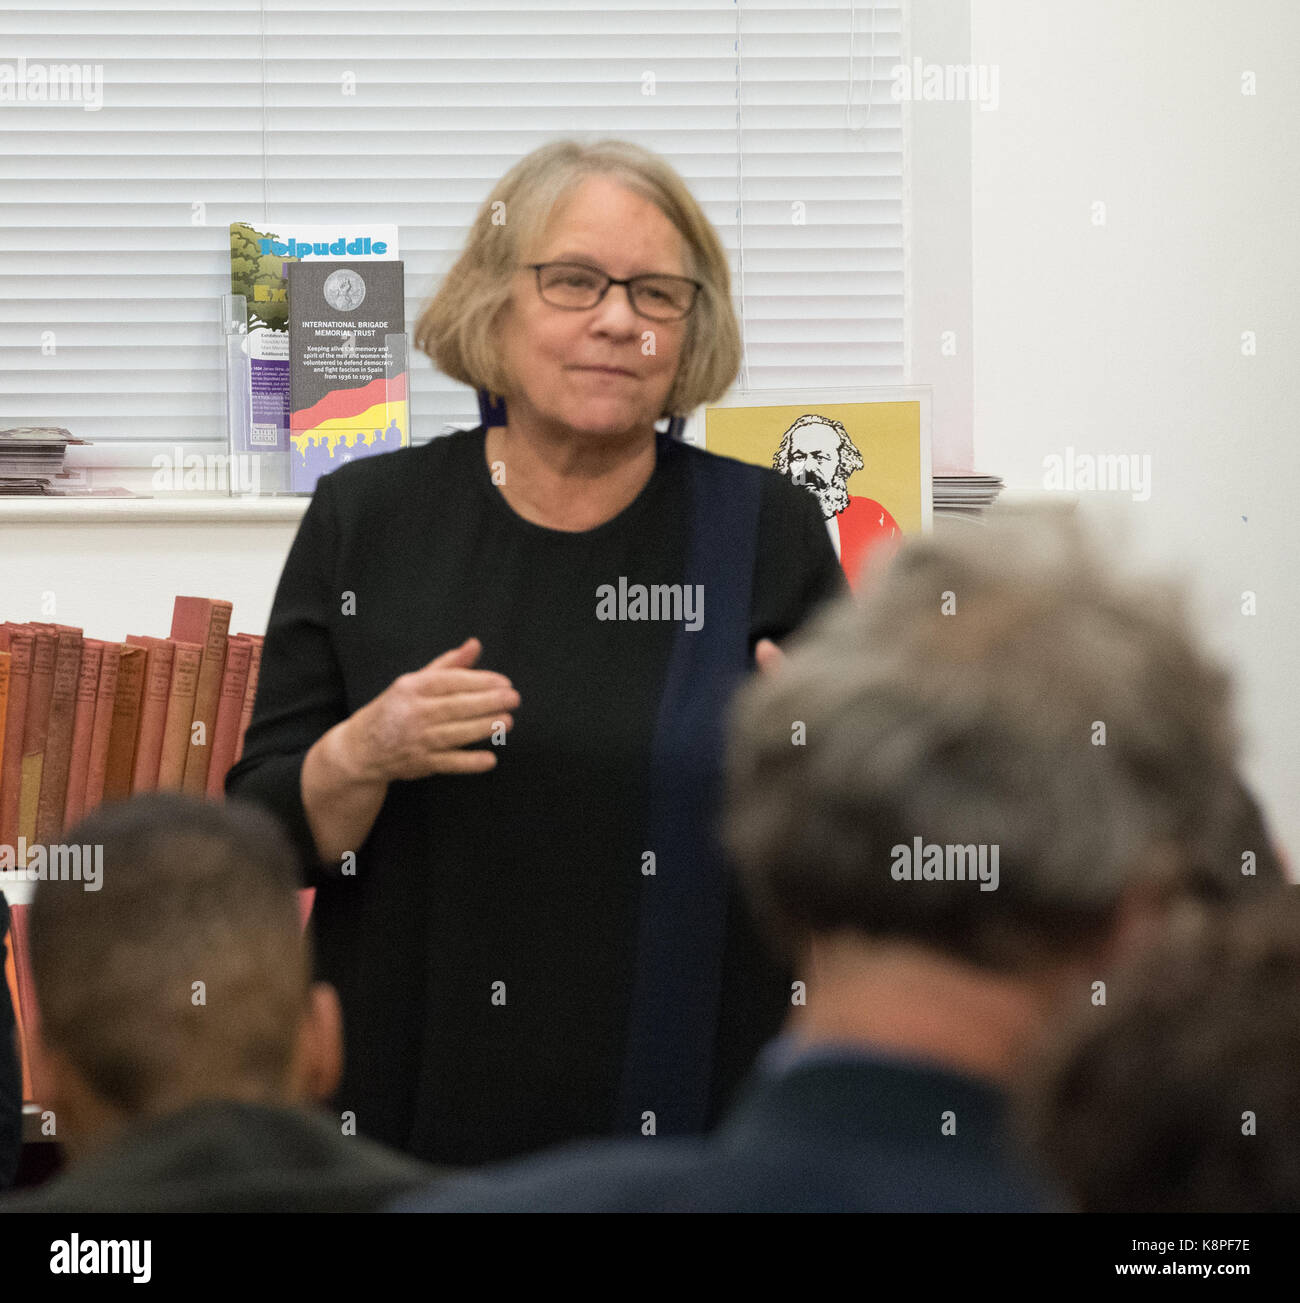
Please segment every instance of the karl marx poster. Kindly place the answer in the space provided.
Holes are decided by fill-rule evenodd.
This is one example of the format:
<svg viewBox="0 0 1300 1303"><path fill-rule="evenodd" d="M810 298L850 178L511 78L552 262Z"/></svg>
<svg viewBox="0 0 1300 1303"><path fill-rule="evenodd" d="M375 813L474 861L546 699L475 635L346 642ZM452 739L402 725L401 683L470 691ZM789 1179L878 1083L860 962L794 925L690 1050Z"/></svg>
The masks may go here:
<svg viewBox="0 0 1300 1303"><path fill-rule="evenodd" d="M902 535L930 529L932 508L928 392L914 390L756 392L705 409L702 440L709 451L773 468L816 499L849 584L856 586L863 566L874 549L896 545Z"/></svg>

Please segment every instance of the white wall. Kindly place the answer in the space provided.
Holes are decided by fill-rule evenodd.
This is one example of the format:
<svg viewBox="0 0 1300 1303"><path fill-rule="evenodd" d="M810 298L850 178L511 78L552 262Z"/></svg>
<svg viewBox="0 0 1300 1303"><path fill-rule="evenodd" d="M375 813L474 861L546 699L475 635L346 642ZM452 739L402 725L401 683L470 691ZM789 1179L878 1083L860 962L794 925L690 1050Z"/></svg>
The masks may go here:
<svg viewBox="0 0 1300 1303"><path fill-rule="evenodd" d="M0 618L17 622L39 620L82 626L87 636L117 641L129 634L168 635L174 596L182 594L226 599L232 601L232 631L264 634L276 585L306 501L255 504L243 515L237 502L182 504L169 512L164 502L122 503L122 513L113 518L90 502L59 504L0 500ZM59 519L41 521L37 512L53 506Z"/></svg>
<svg viewBox="0 0 1300 1303"><path fill-rule="evenodd" d="M973 393L970 103L911 99L904 102L907 141L906 182L907 205L906 270L907 383L932 388L933 469L971 469L974 454L972 425ZM970 34L969 0L913 0L908 11L904 66L911 68L915 57L927 64L964 64L969 60ZM944 349L944 339L951 336L952 348Z"/></svg>
<svg viewBox="0 0 1300 1303"><path fill-rule="evenodd" d="M1043 488L1044 456L1066 449L1150 455L1153 485L1149 501L1083 492L1084 509L1130 527L1135 556L1174 563L1193 580L1209 636L1237 670L1249 775L1293 863L1300 870L1300 586L1296 572L1300 543L1295 496L1300 483L1300 160L1300 81L1293 66L1300 43L1300 6L1293 0L1075 0L972 0L972 59L999 67L1000 107L971 114L972 149L975 460L1019 489ZM1241 332L1256 331L1257 356L1242 356ZM1258 594L1258 615L1241 614L1241 593ZM1242 74L1256 73L1257 94L1242 95ZM1093 225L1091 204L1106 205L1105 226Z"/></svg>

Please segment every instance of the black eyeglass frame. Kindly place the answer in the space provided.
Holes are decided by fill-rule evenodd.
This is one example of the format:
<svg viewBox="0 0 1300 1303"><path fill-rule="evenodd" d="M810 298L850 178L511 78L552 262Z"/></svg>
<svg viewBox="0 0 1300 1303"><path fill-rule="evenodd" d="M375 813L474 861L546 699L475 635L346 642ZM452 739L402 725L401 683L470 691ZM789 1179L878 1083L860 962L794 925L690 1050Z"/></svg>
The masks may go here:
<svg viewBox="0 0 1300 1303"><path fill-rule="evenodd" d="M692 278L664 273L647 273L624 279L614 278L595 266L561 260L552 262L524 265L528 269L534 270L538 294L548 305L564 311L589 311L600 304L612 286L619 285L626 287L630 306L645 319L663 322L686 320L694 310L705 287L703 283ZM547 298L542 288L541 279L542 270L550 267L575 267L603 278L605 283L594 303L583 308L559 304ZM654 317L636 308L631 289L634 283L647 280L672 280L685 282L693 287L694 292L690 305L680 316Z"/></svg>

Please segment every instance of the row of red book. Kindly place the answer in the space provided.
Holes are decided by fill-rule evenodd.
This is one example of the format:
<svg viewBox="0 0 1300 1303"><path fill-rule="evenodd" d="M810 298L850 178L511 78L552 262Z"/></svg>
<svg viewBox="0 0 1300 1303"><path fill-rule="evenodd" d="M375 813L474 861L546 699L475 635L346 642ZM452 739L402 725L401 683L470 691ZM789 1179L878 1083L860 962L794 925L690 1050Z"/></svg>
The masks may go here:
<svg viewBox="0 0 1300 1303"><path fill-rule="evenodd" d="M151 790L180 790L199 796L221 797L226 773L240 756L255 697L263 638L258 634L229 634L232 604L225 600L177 596L168 638L130 635L120 643L86 637L80 627L38 622L0 624L0 846L51 844L100 803Z"/></svg>

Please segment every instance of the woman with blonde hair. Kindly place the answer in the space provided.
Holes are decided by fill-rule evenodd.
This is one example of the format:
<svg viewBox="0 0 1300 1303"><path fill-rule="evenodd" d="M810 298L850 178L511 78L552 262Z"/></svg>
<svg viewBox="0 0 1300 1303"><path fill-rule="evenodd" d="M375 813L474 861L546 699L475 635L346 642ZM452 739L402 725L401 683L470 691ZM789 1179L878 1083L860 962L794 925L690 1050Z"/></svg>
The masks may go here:
<svg viewBox="0 0 1300 1303"><path fill-rule="evenodd" d="M425 445L345 465L320 481L283 570L268 628L253 720L226 789L276 809L311 862L319 975L338 986L345 1017L346 1069L335 1103L363 1132L436 1162L480 1164L583 1135L694 1133L709 1127L783 1015L791 986L759 944L724 869L714 830L723 717L732 686L844 582L815 501L773 471L707 453L676 438L686 414L725 393L739 369L740 343L723 246L683 182L663 159L630 143L554 141L523 159L497 184L477 214L465 248L416 324L416 341L442 371L478 390L483 424Z"/></svg>

